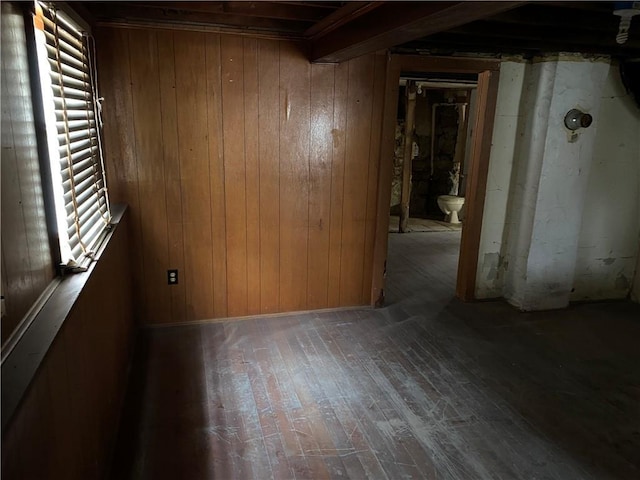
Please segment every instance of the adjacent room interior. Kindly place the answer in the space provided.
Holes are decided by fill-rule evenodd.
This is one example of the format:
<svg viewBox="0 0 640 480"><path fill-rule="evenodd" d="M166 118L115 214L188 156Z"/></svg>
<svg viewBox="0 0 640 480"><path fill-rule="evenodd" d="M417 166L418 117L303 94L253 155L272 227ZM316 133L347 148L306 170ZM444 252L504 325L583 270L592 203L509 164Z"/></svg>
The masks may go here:
<svg viewBox="0 0 640 480"><path fill-rule="evenodd" d="M465 146L471 143L473 129L469 127L469 118L475 118L477 76L431 72L401 77L400 83L393 169L389 227L388 276L385 286L385 303L392 304L408 295L402 293L401 282L413 288L424 288L439 283L445 276L453 279L451 295L455 295L455 284L464 214L464 195L469 162L469 151ZM433 253L422 261L426 271L438 272L435 282L423 282L408 276L396 276L393 271L400 268L400 256L413 263L429 252ZM412 233L410 239L398 234Z"/></svg>
<svg viewBox="0 0 640 480"><path fill-rule="evenodd" d="M8 479L309 479L330 478L627 479L640 477L640 147L640 5L631 2L6 2L1 3L2 425L2 477Z"/></svg>

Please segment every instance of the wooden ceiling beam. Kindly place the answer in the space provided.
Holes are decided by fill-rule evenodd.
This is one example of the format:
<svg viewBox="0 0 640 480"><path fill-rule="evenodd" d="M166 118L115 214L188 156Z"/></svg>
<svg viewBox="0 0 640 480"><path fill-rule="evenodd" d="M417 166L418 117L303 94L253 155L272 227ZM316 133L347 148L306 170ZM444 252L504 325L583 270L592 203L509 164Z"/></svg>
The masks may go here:
<svg viewBox="0 0 640 480"><path fill-rule="evenodd" d="M231 1L205 2L194 2L186 1L184 2L127 2L127 5L141 7L167 9L182 11L222 14L228 14L277 19L316 22L327 16L327 9L306 5L286 4L271 2L253 2Z"/></svg>
<svg viewBox="0 0 640 480"><path fill-rule="evenodd" d="M355 1L346 3L344 6L333 12L304 32L304 37L313 40L318 37L326 35L332 31L353 20L381 6L384 2L380 1L376 2Z"/></svg>
<svg viewBox="0 0 640 480"><path fill-rule="evenodd" d="M335 10L341 7L344 2L342 1L327 1L323 0L317 1L298 1L283 0L279 1L270 2L273 3L291 5L311 6L315 8L322 8L326 10Z"/></svg>
<svg viewBox="0 0 640 480"><path fill-rule="evenodd" d="M114 2L109 5L102 4L90 5L92 13L95 17L98 24L127 23L151 23L168 25L177 24L184 24L239 28L245 31L266 31L293 34L298 39L301 32L308 28L309 22L238 15L177 10L157 7L126 6L118 2Z"/></svg>
<svg viewBox="0 0 640 480"><path fill-rule="evenodd" d="M311 60L315 62L341 62L362 55L370 53L453 28L509 10L527 2L506 1L502 2L391 2L385 3L327 33L313 37L311 52Z"/></svg>

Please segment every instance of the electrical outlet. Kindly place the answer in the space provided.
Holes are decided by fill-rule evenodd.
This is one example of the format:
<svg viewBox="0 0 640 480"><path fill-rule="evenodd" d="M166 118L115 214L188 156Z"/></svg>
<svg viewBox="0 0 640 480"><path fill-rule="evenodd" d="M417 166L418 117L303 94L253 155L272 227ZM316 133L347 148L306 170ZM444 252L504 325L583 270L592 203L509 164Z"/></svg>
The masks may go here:
<svg viewBox="0 0 640 480"><path fill-rule="evenodd" d="M167 276L168 284L170 285L174 285L178 284L178 270L176 269L171 269L167 271Z"/></svg>

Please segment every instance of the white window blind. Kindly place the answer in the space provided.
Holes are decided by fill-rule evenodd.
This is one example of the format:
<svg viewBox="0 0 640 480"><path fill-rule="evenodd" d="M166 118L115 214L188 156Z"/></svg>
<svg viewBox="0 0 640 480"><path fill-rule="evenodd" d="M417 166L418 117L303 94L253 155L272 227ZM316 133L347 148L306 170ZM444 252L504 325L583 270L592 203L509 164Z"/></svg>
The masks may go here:
<svg viewBox="0 0 640 480"><path fill-rule="evenodd" d="M53 5L37 2L34 20L47 133L58 224L62 264L73 267L82 265L87 259L91 259L110 221L110 214L100 135L99 108L93 49L92 40L72 19Z"/></svg>

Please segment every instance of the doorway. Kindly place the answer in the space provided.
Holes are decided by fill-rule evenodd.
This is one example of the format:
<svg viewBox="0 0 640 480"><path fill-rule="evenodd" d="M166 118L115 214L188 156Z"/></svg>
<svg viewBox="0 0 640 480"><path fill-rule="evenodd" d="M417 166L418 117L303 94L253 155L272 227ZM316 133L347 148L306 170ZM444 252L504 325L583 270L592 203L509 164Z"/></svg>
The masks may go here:
<svg viewBox="0 0 640 480"><path fill-rule="evenodd" d="M401 232L457 230L461 228L464 211L464 197L469 160L469 141L472 130L469 126L469 118L475 116L477 82L474 77L451 79L439 75L431 77L402 76L400 80L391 187L390 216L390 232ZM441 196L452 196L457 208L447 214L443 209Z"/></svg>
<svg viewBox="0 0 640 480"><path fill-rule="evenodd" d="M392 175L385 301L388 305L426 294L451 297L454 293L462 229L464 225L464 193L469 151L466 147L472 133L468 118L475 116L477 75L439 75L409 75L400 77Z"/></svg>
<svg viewBox="0 0 640 480"><path fill-rule="evenodd" d="M385 275L388 252L388 238L392 185L394 169L392 160L396 147L396 134L401 78L410 79L440 76L450 79L467 79L471 76L477 78L475 114L469 116L469 122L474 133L466 146L468 152L465 169L462 173L465 194L464 225L461 235L455 287L456 296L465 301L474 300L475 284L485 191L497 92L499 60L433 57L404 55L392 55L388 65L378 191L378 211L374 252L374 267L371 295L372 304L380 306L385 303ZM409 196L405 194L404 198L410 206Z"/></svg>

